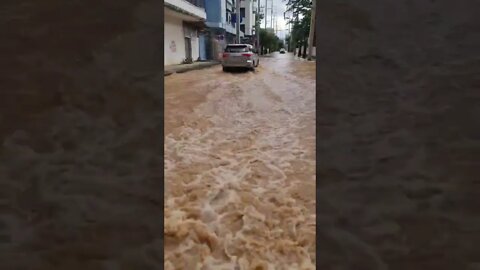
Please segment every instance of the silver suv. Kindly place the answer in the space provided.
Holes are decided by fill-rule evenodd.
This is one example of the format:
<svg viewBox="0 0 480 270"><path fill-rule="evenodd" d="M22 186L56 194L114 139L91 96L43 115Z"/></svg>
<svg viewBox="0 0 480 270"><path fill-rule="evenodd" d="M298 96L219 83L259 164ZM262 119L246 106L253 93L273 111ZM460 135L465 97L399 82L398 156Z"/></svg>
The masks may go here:
<svg viewBox="0 0 480 270"><path fill-rule="evenodd" d="M252 45L248 44L228 44L223 55L222 61L223 71L227 71L231 68L247 68L253 71L259 64L259 57L256 51Z"/></svg>

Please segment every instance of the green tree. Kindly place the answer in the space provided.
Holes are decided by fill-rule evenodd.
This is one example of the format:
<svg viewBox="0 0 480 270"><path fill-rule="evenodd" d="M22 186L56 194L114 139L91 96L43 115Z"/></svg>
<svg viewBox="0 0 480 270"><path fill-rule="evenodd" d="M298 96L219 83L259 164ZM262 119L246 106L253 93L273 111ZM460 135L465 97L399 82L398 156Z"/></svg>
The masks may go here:
<svg viewBox="0 0 480 270"><path fill-rule="evenodd" d="M310 26L312 2L309 0L285 0L287 7L287 12L290 12L294 15L286 22L292 25L291 42L295 48L299 48L298 56L300 57L306 58L307 54L308 38Z"/></svg>
<svg viewBox="0 0 480 270"><path fill-rule="evenodd" d="M263 44L262 34L260 24L261 26L261 21L263 20L264 16L264 14L263 14L258 11L257 12L255 18L255 23L256 27L258 24L258 28L260 31L259 36L260 52L258 53L263 54L263 47L262 42Z"/></svg>
<svg viewBox="0 0 480 270"><path fill-rule="evenodd" d="M269 32L264 29L260 29L260 39L263 53L264 52L268 49L271 52L278 50L280 47L281 40L273 33Z"/></svg>
<svg viewBox="0 0 480 270"><path fill-rule="evenodd" d="M285 38L285 44L289 44L291 38L290 35L287 34Z"/></svg>
<svg viewBox="0 0 480 270"><path fill-rule="evenodd" d="M264 17L264 14L260 13L257 12L255 18L255 24L261 25L260 24Z"/></svg>

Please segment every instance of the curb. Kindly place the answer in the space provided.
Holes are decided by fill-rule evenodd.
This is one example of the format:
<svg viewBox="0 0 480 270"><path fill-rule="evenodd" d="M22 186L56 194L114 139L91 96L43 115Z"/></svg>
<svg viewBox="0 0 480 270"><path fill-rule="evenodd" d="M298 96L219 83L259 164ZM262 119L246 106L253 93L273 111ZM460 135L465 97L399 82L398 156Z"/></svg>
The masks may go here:
<svg viewBox="0 0 480 270"><path fill-rule="evenodd" d="M220 64L220 62L214 62L210 63L196 66L181 68L175 71L164 71L164 76L168 76L174 73L184 73L189 71L202 69L214 66Z"/></svg>

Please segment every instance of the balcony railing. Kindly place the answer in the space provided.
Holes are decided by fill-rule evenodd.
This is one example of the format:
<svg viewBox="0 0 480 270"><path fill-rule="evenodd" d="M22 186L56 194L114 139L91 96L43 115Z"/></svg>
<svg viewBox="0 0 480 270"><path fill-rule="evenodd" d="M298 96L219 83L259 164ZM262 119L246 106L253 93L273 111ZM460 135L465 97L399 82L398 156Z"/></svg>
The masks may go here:
<svg viewBox="0 0 480 270"><path fill-rule="evenodd" d="M185 0L188 2L198 7L204 8L205 6L205 0Z"/></svg>

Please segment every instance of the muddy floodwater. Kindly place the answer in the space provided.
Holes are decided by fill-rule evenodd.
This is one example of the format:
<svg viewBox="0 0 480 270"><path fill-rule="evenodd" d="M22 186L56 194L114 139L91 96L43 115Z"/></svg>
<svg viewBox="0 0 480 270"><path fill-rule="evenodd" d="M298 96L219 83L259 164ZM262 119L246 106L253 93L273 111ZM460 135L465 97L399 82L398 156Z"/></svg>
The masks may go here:
<svg viewBox="0 0 480 270"><path fill-rule="evenodd" d="M220 66L168 76L165 80L165 269L315 269L315 63L295 59L290 55L273 54L273 57L262 58L256 72L224 73Z"/></svg>

